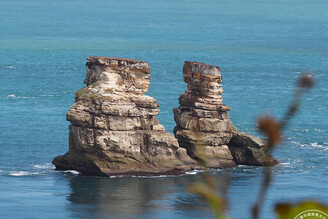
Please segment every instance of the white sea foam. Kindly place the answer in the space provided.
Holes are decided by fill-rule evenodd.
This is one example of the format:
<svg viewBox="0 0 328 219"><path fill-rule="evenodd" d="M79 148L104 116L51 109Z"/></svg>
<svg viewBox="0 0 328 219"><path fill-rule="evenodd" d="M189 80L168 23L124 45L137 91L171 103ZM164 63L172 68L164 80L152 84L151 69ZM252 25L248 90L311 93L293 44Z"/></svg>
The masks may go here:
<svg viewBox="0 0 328 219"><path fill-rule="evenodd" d="M157 178L160 176L138 176L133 175L133 176L130 177L134 178ZM120 177L125 177L123 176L117 176Z"/></svg>
<svg viewBox="0 0 328 219"><path fill-rule="evenodd" d="M328 149L328 143L317 142L313 142L313 143L300 144L301 147L314 148L323 149L323 151L327 151Z"/></svg>
<svg viewBox="0 0 328 219"><path fill-rule="evenodd" d="M133 175L129 176L121 175L109 176L109 178L122 178L126 177L139 178L161 178L172 177L176 177L183 176L184 174L180 175L160 175L150 176L152 175L147 176ZM192 170L194 171L189 171L185 172L185 175L190 175L194 175L200 172L203 172L203 170Z"/></svg>
<svg viewBox="0 0 328 219"><path fill-rule="evenodd" d="M138 178L162 178L169 177L173 177L173 175L159 175L155 176L133 176L131 177Z"/></svg>
<svg viewBox="0 0 328 219"><path fill-rule="evenodd" d="M111 176L108 178L118 178L118 176Z"/></svg>
<svg viewBox="0 0 328 219"><path fill-rule="evenodd" d="M21 96L16 97L19 99L36 99L36 97L33 97Z"/></svg>
<svg viewBox="0 0 328 219"><path fill-rule="evenodd" d="M327 132L328 130L324 129L319 129L315 128L314 130L317 132Z"/></svg>
<svg viewBox="0 0 328 219"><path fill-rule="evenodd" d="M38 96L42 97L60 97L60 95L48 94L43 94Z"/></svg>
<svg viewBox="0 0 328 219"><path fill-rule="evenodd" d="M286 163L278 163L281 165L285 166L286 165L290 165L290 163L288 162L284 162Z"/></svg>
<svg viewBox="0 0 328 219"><path fill-rule="evenodd" d="M248 167L250 166L244 165L238 165L238 167Z"/></svg>
<svg viewBox="0 0 328 219"><path fill-rule="evenodd" d="M121 178L128 177L137 178L141 176L134 176L136 175L129 176L119 175L115 175L113 176L109 176L109 178Z"/></svg>
<svg viewBox="0 0 328 219"><path fill-rule="evenodd" d="M32 97L22 96L16 96L15 94L11 94L7 96L7 99L36 99L36 97Z"/></svg>
<svg viewBox="0 0 328 219"><path fill-rule="evenodd" d="M40 164L34 165L34 168L41 169L55 169L55 166L50 163L43 163L45 164Z"/></svg>
<svg viewBox="0 0 328 219"><path fill-rule="evenodd" d="M10 65L8 66L3 66L3 68L10 69L15 69L17 67Z"/></svg>
<svg viewBox="0 0 328 219"><path fill-rule="evenodd" d="M81 173L75 170L67 170L63 172L68 173L70 173L75 175L79 175Z"/></svg>
<svg viewBox="0 0 328 219"><path fill-rule="evenodd" d="M327 150L328 150L328 143L321 143L316 142L309 144L313 147L322 149Z"/></svg>
<svg viewBox="0 0 328 219"><path fill-rule="evenodd" d="M31 172L25 171L24 171L12 171L8 174L11 176L22 176L37 175L41 173L32 172L34 173Z"/></svg>
<svg viewBox="0 0 328 219"><path fill-rule="evenodd" d="M302 132L309 132L309 129L303 128L289 128L293 131Z"/></svg>
<svg viewBox="0 0 328 219"><path fill-rule="evenodd" d="M15 96L17 95L11 94L6 97L10 99L15 99L17 97Z"/></svg>
<svg viewBox="0 0 328 219"><path fill-rule="evenodd" d="M186 174L189 175L194 175L198 173L199 172L201 171L194 170L192 171L187 171Z"/></svg>
<svg viewBox="0 0 328 219"><path fill-rule="evenodd" d="M156 176L160 178L167 177L174 177L176 175L171 176L173 175L158 175L160 176Z"/></svg>

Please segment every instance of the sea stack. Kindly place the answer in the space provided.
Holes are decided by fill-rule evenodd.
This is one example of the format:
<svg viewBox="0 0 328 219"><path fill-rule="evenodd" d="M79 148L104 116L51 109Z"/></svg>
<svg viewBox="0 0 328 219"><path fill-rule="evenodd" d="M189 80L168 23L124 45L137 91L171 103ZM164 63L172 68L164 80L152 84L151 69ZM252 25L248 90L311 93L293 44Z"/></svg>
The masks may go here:
<svg viewBox="0 0 328 219"><path fill-rule="evenodd" d="M176 138L165 130L156 118L159 112L157 100L144 94L150 85L150 68L148 63L132 59L104 57L89 57L87 64L87 75L84 82L87 86L76 92L74 104L67 113L67 120L72 123L69 127L69 149L66 154L57 157L52 161L57 170L76 170L85 175L107 176L156 175L171 175L182 174L189 170L202 169L204 164L210 168L232 167L240 164L247 165L273 165L278 163L269 153L264 143L261 139L239 131L231 122L228 112L230 108L222 103L222 80L219 67L196 62L186 62L183 68L184 80L187 84L187 90L179 98L180 106L174 109L174 117L177 125L174 130Z"/></svg>
<svg viewBox="0 0 328 219"><path fill-rule="evenodd" d="M228 111L231 109L227 106L222 104L222 95L223 91L221 82L222 80L219 67L196 62L186 61L183 67L184 81L187 85L187 90L180 96L179 100L180 106L173 110L175 120L177 125L174 130L180 146L186 148L189 155L195 159L202 159L206 161L207 166L214 168L236 166L232 155L229 149L228 145L236 129L233 125L229 117Z"/></svg>
<svg viewBox="0 0 328 219"><path fill-rule="evenodd" d="M56 157L53 162L57 170L66 170L71 169L79 171L86 175L110 176L115 175L146 175L179 174L192 169L197 163L188 156L185 149L179 147L177 140L161 126L156 118L159 112L157 100L152 97L144 95L150 85L150 68L148 63L132 59L101 57L89 57L87 64L87 75L84 82L87 86L76 92L74 104L67 113L67 120L72 123L69 127L69 151L64 155Z"/></svg>
<svg viewBox="0 0 328 219"><path fill-rule="evenodd" d="M213 168L231 167L239 164L248 165L272 165L276 164L276 160L269 154L264 142L260 139L242 132L238 132L236 127L232 124L228 112L230 108L222 103L222 97L223 89L221 83L222 79L219 67L197 62L186 61L183 67L184 80L187 85L187 89L185 93L181 94L179 100L180 106L173 110L176 123L174 130L175 135L178 140L180 147L186 148L188 155L194 159L204 161L208 167Z"/></svg>

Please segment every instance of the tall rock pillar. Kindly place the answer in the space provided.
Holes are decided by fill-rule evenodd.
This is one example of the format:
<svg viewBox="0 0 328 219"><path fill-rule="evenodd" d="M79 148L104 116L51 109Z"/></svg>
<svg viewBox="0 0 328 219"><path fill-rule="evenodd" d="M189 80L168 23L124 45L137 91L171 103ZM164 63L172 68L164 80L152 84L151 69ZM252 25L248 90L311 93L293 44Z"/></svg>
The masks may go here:
<svg viewBox="0 0 328 219"><path fill-rule="evenodd" d="M120 175L144 175L177 174L190 170L195 163L186 153L185 149L179 147L177 140L160 125L156 117L159 113L159 105L155 98L144 95L150 85L150 68L148 63L131 59L103 57L89 57L87 64L87 76L84 82L87 86L76 92L74 104L67 113L67 120L71 122L69 129L69 150L65 155L56 157L52 162L58 170L74 169L88 175L99 175L103 176Z"/></svg>

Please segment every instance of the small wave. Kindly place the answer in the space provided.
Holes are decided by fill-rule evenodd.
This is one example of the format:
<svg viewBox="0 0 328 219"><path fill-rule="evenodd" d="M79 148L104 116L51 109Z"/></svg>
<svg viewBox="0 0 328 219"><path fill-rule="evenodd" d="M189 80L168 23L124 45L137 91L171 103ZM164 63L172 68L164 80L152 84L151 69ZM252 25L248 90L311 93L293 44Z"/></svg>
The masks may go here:
<svg viewBox="0 0 328 219"><path fill-rule="evenodd" d="M171 175L160 175L156 177L162 178L165 177L175 177Z"/></svg>
<svg viewBox="0 0 328 219"><path fill-rule="evenodd" d="M8 174L11 176L23 176L36 175L40 173L33 173L26 171L12 171Z"/></svg>
<svg viewBox="0 0 328 219"><path fill-rule="evenodd" d="M311 130L304 128L289 128L293 131L302 132L308 132Z"/></svg>
<svg viewBox="0 0 328 219"><path fill-rule="evenodd" d="M46 163L44 164L40 164L34 165L34 168L39 169L55 169L55 166L50 163Z"/></svg>
<svg viewBox="0 0 328 219"><path fill-rule="evenodd" d="M6 66L3 66L3 68L10 69L15 69L17 67L10 65Z"/></svg>
<svg viewBox="0 0 328 219"><path fill-rule="evenodd" d="M139 178L159 178L174 177L178 177L188 175L195 175L201 172L204 172L204 170L191 170L193 171L188 171L183 174L175 175L153 175L155 176L149 175L150 176L146 175L130 175L132 176L121 175L109 176L109 178L122 178L126 177ZM217 169L213 169L213 170L218 171Z"/></svg>
<svg viewBox="0 0 328 219"><path fill-rule="evenodd" d="M109 178L126 178L124 177L129 178L129 177L134 178L158 178L169 177L173 177L169 175L150 176L145 176L133 175L129 176L121 175L116 175L114 176L109 176Z"/></svg>
<svg viewBox="0 0 328 219"><path fill-rule="evenodd" d="M139 175L133 175L129 176L123 175L116 175L114 176L109 176L109 178L126 178L124 177L129 178L129 177L134 178L146 178L150 179L155 178L159 178L174 177L178 177L183 175L157 175L153 176L149 175L150 176L145 175L147 176Z"/></svg>
<svg viewBox="0 0 328 219"><path fill-rule="evenodd" d="M68 173L70 173L75 175L79 175L81 173L75 170L67 170L63 172Z"/></svg>
<svg viewBox="0 0 328 219"><path fill-rule="evenodd" d="M39 97L60 97L60 95L48 94L41 94L43 95L39 95Z"/></svg>
<svg viewBox="0 0 328 219"><path fill-rule="evenodd" d="M248 167L250 166L244 165L238 165L238 167Z"/></svg>
<svg viewBox="0 0 328 219"><path fill-rule="evenodd" d="M313 142L315 143L311 143L309 144L314 147L321 146L317 143L319 142Z"/></svg>
<svg viewBox="0 0 328 219"><path fill-rule="evenodd" d="M301 147L314 148L324 149L324 151L328 150L328 143L318 142L314 142L312 143L308 143L300 144Z"/></svg>
<svg viewBox="0 0 328 219"><path fill-rule="evenodd" d="M148 179L157 178L167 178L178 177L183 176L183 174L181 175L162 175L148 176L133 176L131 177L140 178L150 178Z"/></svg>
<svg viewBox="0 0 328 219"><path fill-rule="evenodd" d="M188 171L184 174L190 175L194 175L200 172L203 172L200 170L195 170L191 171Z"/></svg>
<svg viewBox="0 0 328 219"><path fill-rule="evenodd" d="M322 148L320 149L328 150L328 143L316 142L312 143L310 143L310 146L317 148Z"/></svg>
<svg viewBox="0 0 328 219"><path fill-rule="evenodd" d="M36 99L36 97L33 97L21 96L16 97L19 99Z"/></svg>
<svg viewBox="0 0 328 219"><path fill-rule="evenodd" d="M35 97L31 96L33 97L23 96L16 96L15 94L11 94L7 96L7 99L36 99L36 97Z"/></svg>
<svg viewBox="0 0 328 219"><path fill-rule="evenodd" d="M11 94L6 97L9 99L16 99L16 95L12 94Z"/></svg>
<svg viewBox="0 0 328 219"><path fill-rule="evenodd" d="M288 162L284 162L286 163L279 163L279 165L284 165L282 166L290 165L290 163Z"/></svg>
<svg viewBox="0 0 328 219"><path fill-rule="evenodd" d="M315 128L314 130L317 132L327 132L328 130L324 129L319 129Z"/></svg>

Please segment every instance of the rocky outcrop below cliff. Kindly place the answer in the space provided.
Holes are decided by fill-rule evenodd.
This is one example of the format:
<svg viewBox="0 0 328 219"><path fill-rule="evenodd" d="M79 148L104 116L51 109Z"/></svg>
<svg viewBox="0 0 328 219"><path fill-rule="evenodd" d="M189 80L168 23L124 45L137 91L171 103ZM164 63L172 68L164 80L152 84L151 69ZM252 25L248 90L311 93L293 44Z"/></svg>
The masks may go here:
<svg viewBox="0 0 328 219"><path fill-rule="evenodd" d="M175 135L178 140L180 147L186 148L189 156L197 160L205 161L207 166L213 168L230 167L241 164L246 165L275 165L277 162L269 153L263 141L253 136L238 131L231 121L228 112L230 108L222 103L223 100L221 95L223 92L222 83L222 79L219 67L197 62L186 61L183 68L184 80L187 84L187 90L180 96L179 100L180 106L173 110L175 120L177 125L174 130Z"/></svg>
<svg viewBox="0 0 328 219"><path fill-rule="evenodd" d="M87 76L84 81L87 86L76 93L75 102L67 114L67 120L71 122L69 129L69 150L65 155L56 157L53 162L57 170L75 169L87 175L109 176L114 175L145 175L178 174L192 169L198 165L186 153L186 149L180 148L177 141L172 134L168 133L155 117L159 112L157 100L152 97L144 95L150 85L150 68L148 63L136 60L119 58L97 57L89 57L87 64Z"/></svg>
<svg viewBox="0 0 328 219"><path fill-rule="evenodd" d="M258 137L253 136L244 132L234 131L232 139L229 141L228 146L233 157L234 162L238 165L264 166L272 166L278 164L278 161L272 157L267 148L265 143Z"/></svg>
<svg viewBox="0 0 328 219"><path fill-rule="evenodd" d="M268 152L264 144L260 139L238 131L233 125L228 114L230 108L222 103L222 81L219 67L196 62L186 62L183 69L184 80L188 85L187 91L179 97L180 106L174 110L174 117L177 124L174 130L176 137L166 131L156 118L159 112L157 100L144 94L150 85L150 68L147 62L130 59L103 57L89 57L87 64L87 75L84 82L87 86L76 92L74 104L67 113L67 119L71 124L69 128L69 151L64 155L56 157L53 162L57 170L76 170L86 175L110 176L115 175L172 175L181 174L190 170L203 168L198 162L205 159L207 167L215 168L230 167L240 164L247 165L272 165L277 162Z"/></svg>

